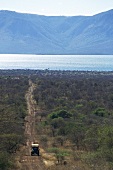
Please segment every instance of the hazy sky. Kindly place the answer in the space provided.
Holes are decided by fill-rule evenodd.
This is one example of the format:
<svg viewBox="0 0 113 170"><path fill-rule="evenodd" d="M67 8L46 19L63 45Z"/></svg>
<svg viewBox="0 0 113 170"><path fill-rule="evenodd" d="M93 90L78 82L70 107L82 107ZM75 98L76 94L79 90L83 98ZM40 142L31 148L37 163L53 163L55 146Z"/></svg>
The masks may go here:
<svg viewBox="0 0 113 170"><path fill-rule="evenodd" d="M113 9L113 0L0 0L0 10L10 10L19 12L32 13L46 15L64 15L68 16L81 15L94 15L94 14L109 10L109 9Z"/></svg>

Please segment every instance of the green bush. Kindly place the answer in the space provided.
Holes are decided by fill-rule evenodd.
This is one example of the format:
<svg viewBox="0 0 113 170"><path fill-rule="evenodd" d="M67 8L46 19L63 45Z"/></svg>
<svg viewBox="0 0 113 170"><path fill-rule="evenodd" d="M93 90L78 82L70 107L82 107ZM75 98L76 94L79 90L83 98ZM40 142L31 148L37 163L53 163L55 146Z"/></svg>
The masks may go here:
<svg viewBox="0 0 113 170"><path fill-rule="evenodd" d="M97 109L93 111L93 115L94 114L97 116L104 117L110 115L110 113L107 113L109 112L104 109L106 108L97 108Z"/></svg>
<svg viewBox="0 0 113 170"><path fill-rule="evenodd" d="M61 117L62 118L71 118L72 116L73 115L65 110L59 110L61 111L54 112L50 114L49 113L49 118L53 119Z"/></svg>
<svg viewBox="0 0 113 170"><path fill-rule="evenodd" d="M7 170L12 167L13 167L13 163L12 162L10 158L9 160L10 156L7 152L3 151L1 152L0 153L0 170Z"/></svg>

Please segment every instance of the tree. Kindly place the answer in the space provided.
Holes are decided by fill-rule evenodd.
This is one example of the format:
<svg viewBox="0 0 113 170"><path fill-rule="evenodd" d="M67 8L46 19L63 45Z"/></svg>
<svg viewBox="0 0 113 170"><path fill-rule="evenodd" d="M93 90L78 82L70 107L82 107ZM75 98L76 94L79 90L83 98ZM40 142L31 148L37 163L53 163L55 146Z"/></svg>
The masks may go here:
<svg viewBox="0 0 113 170"><path fill-rule="evenodd" d="M92 112L92 113L96 115L96 116L105 117L111 114L109 112L104 109L106 108L102 108L100 107L98 108Z"/></svg>
<svg viewBox="0 0 113 170"><path fill-rule="evenodd" d="M10 159L9 161L10 156L11 157L8 153L4 151L5 152L0 152L0 169L3 170L7 170L12 167L13 167L13 164Z"/></svg>
<svg viewBox="0 0 113 170"><path fill-rule="evenodd" d="M113 126L105 126L98 129L98 138L99 146L99 150L103 157L104 159L105 157L106 161L111 162L113 162Z"/></svg>
<svg viewBox="0 0 113 170"><path fill-rule="evenodd" d="M57 136L56 138L56 142L60 144L62 147L64 145L65 137L61 136Z"/></svg>
<svg viewBox="0 0 113 170"><path fill-rule="evenodd" d="M61 111L54 112L50 114L49 113L49 118L51 118L52 119L61 117L62 118L71 118L72 116L73 115L65 110L59 110Z"/></svg>
<svg viewBox="0 0 113 170"><path fill-rule="evenodd" d="M85 148L87 151L97 151L98 147L99 147L98 138L98 127L96 126L92 126L86 131L85 136L84 142Z"/></svg>
<svg viewBox="0 0 113 170"><path fill-rule="evenodd" d="M65 122L63 118L59 117L57 118L52 119L50 123L51 125L54 129L62 127L65 125Z"/></svg>
<svg viewBox="0 0 113 170"><path fill-rule="evenodd" d="M55 156L57 160L58 164L62 164L66 156L69 156L69 152L65 150L57 148L49 148L48 151L52 153L55 153Z"/></svg>
<svg viewBox="0 0 113 170"><path fill-rule="evenodd" d="M80 122L79 124L73 123L69 123L66 128L68 130L66 130L70 140L76 145L77 149L78 151L83 144L83 142L85 135L85 128Z"/></svg>
<svg viewBox="0 0 113 170"><path fill-rule="evenodd" d="M21 135L11 134L2 134L4 135L0 135L0 139L2 146L1 144L2 150L3 150L7 152L8 153L15 153L18 149L21 142L22 144L23 139Z"/></svg>

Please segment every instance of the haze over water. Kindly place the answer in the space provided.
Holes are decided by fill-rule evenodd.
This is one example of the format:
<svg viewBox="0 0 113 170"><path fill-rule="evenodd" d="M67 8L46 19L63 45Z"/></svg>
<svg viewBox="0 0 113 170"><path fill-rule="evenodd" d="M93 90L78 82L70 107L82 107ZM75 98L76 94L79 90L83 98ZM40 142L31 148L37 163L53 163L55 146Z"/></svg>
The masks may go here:
<svg viewBox="0 0 113 170"><path fill-rule="evenodd" d="M80 70L87 71L113 71L113 55L34 55L16 54L0 54L0 69L30 69L43 70L47 69L54 70L75 70L82 71Z"/></svg>

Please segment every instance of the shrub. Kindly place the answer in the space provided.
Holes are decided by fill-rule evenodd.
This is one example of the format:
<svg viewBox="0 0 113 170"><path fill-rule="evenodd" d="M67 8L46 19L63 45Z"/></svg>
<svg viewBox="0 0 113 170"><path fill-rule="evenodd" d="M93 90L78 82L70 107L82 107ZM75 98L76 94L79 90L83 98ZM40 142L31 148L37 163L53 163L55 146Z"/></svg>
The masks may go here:
<svg viewBox="0 0 113 170"><path fill-rule="evenodd" d="M53 119L61 117L62 118L71 118L72 116L72 114L64 110L59 110L61 111L54 112L50 114L49 113L49 118Z"/></svg>

